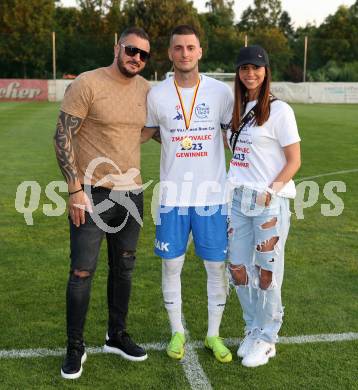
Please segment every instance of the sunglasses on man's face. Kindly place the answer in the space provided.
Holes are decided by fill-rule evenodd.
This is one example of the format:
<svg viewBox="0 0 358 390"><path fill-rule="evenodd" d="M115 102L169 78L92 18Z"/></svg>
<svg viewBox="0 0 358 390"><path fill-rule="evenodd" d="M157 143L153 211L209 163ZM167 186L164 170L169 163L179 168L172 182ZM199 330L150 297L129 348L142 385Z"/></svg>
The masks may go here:
<svg viewBox="0 0 358 390"><path fill-rule="evenodd" d="M137 54L139 53L140 55L140 59L142 62L146 62L150 57L150 53L136 47L130 45L126 45L122 44L121 45L124 49L127 56L133 57Z"/></svg>

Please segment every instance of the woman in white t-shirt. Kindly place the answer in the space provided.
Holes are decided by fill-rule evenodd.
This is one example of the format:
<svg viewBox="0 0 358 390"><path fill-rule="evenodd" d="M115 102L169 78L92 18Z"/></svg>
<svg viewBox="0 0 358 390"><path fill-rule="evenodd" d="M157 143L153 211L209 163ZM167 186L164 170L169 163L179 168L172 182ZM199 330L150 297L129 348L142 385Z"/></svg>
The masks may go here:
<svg viewBox="0 0 358 390"><path fill-rule="evenodd" d="M228 175L229 182L233 187L233 194L229 232L229 271L243 310L243 316L245 323L245 337L241 343L237 352L244 366L253 367L265 364L276 354L275 345L282 322L283 310L281 299L281 290L284 266L284 249L290 222L289 198L295 198L295 187L292 178L300 166L300 140L293 111L289 105L270 96L270 83L271 75L268 56L265 50L259 46L249 46L241 49L238 58L235 85L235 99L232 124L232 130L227 135L233 154Z"/></svg>

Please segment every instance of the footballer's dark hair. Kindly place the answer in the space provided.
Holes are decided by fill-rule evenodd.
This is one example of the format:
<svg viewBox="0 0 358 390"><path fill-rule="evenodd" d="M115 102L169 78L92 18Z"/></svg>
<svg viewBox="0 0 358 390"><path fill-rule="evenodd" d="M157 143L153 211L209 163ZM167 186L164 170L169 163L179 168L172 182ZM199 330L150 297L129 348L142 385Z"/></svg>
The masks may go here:
<svg viewBox="0 0 358 390"><path fill-rule="evenodd" d="M200 37L198 31L192 26L191 25L183 24L184 25L179 25L175 27L172 31L170 35L170 42L171 44L174 35L195 35L200 42Z"/></svg>

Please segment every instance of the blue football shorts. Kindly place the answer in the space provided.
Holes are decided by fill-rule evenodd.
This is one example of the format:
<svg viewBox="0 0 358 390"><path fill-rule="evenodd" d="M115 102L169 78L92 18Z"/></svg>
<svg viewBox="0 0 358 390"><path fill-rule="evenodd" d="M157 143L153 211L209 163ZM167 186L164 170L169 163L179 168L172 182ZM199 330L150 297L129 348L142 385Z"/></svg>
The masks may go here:
<svg viewBox="0 0 358 390"><path fill-rule="evenodd" d="M157 214L155 248L155 254L165 259L170 259L178 257L182 255L186 252L189 235L192 232L196 255L205 260L214 261L225 261L227 253L227 205L212 205L214 206L192 207L179 207L159 206Z"/></svg>

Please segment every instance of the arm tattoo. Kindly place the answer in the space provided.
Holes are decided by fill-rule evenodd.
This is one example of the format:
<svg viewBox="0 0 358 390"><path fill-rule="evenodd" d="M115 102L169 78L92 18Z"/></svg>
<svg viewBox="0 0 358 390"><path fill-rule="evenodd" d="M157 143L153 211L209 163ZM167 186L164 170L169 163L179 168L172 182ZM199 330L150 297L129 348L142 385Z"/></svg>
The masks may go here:
<svg viewBox="0 0 358 390"><path fill-rule="evenodd" d="M76 166L72 140L72 136L77 133L83 123L83 119L70 115L60 110L60 113L57 124L56 128L56 132L54 138L55 148L57 160L63 175L68 183L77 181L77 170Z"/></svg>
<svg viewBox="0 0 358 390"><path fill-rule="evenodd" d="M161 143L161 138L160 131L159 127L156 132L153 134L152 138L159 143Z"/></svg>

